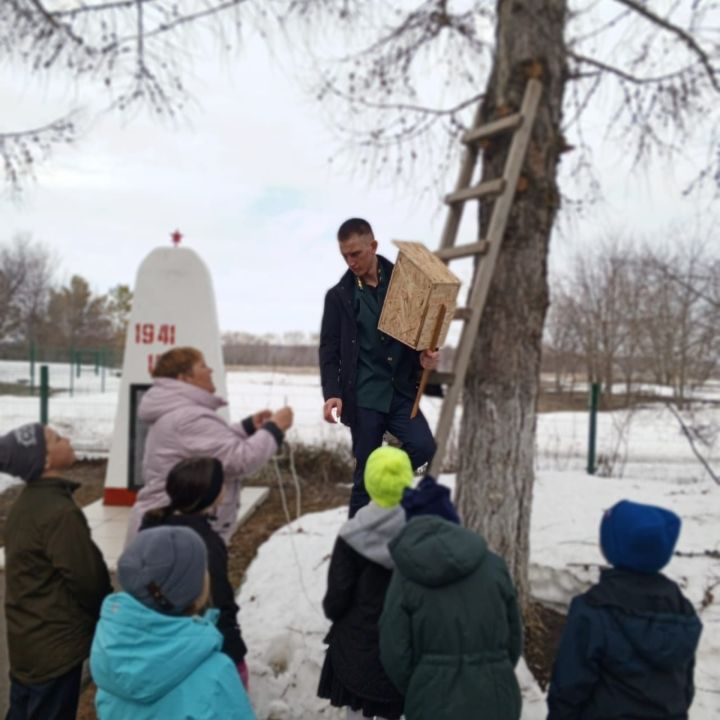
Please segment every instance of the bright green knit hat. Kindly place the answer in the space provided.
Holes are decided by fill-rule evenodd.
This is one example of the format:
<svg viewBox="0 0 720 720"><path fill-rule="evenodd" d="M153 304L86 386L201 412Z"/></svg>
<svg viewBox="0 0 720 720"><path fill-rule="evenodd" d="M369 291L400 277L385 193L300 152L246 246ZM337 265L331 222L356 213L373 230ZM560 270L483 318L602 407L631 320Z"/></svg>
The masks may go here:
<svg viewBox="0 0 720 720"><path fill-rule="evenodd" d="M374 502L381 507L388 508L400 504L404 489L411 486L413 478L413 472L409 457L405 451L394 447L385 446L376 449L369 456L365 466L364 479L366 491Z"/></svg>

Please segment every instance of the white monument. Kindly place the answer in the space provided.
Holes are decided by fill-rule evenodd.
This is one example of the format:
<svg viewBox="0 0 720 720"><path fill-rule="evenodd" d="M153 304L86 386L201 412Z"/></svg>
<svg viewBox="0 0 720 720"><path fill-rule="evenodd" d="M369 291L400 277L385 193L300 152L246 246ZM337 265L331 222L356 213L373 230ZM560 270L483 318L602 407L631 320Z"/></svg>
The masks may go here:
<svg viewBox="0 0 720 720"><path fill-rule="evenodd" d="M133 505L138 487L142 486L141 467L146 428L136 417L137 407L142 396L152 381L151 372L157 357L174 346L191 346L200 350L213 371L213 380L219 396L226 397L226 384L215 298L210 274L206 265L193 250L179 246L181 235L177 231L172 235L174 247L155 248L142 262L137 273L125 346L122 374L112 444L105 482L104 505Z"/></svg>

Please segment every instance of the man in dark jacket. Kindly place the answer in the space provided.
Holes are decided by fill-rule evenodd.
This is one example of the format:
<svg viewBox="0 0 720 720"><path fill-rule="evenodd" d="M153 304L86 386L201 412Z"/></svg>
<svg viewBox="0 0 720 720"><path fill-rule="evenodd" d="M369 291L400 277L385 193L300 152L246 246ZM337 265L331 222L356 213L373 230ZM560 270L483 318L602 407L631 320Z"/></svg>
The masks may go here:
<svg viewBox="0 0 720 720"><path fill-rule="evenodd" d="M103 598L112 591L108 572L99 550L92 541L87 521L71 495L79 485L59 477L58 472L71 466L75 460L74 451L68 440L39 424L30 424L0 437L0 471L20 477L27 482L10 511L5 527L7 632L11 679L10 708L6 720L71 720L76 716L83 660L88 657Z"/></svg>
<svg viewBox="0 0 720 720"><path fill-rule="evenodd" d="M605 513L601 525L601 547L607 559L614 567L602 571L599 583L572 601L555 664L548 696L549 720L623 720L630 718L641 720L686 720L694 691L693 679L694 659L702 625L691 604L682 594L678 585L658 572L670 559L680 531L680 519L669 510L622 500Z"/></svg>
<svg viewBox="0 0 720 720"><path fill-rule="evenodd" d="M319 354L322 389L324 398L323 415L327 423L341 421L351 428L353 453L356 461L349 513L351 518L369 499L363 484L364 467L369 454L381 444L386 430L398 438L410 457L414 469L430 461L435 451L435 443L425 417L420 413L411 421L410 415L422 368L436 368L439 353L428 350L419 353L379 331L377 326L394 265L377 253L377 242L367 221L355 217L343 222L338 231L339 249L349 268L338 283L326 293L321 329Z"/></svg>
<svg viewBox="0 0 720 720"><path fill-rule="evenodd" d="M405 693L405 717L410 720L520 720L521 696L514 669L522 651L522 627L515 589L503 558L488 550L485 540L479 535L433 513L437 511L449 517L447 503L436 494L433 502L426 487L419 490L427 497L413 503L413 491L406 490L403 503L408 519L407 525L390 545L390 553L396 565L380 619L380 655L385 670L400 692Z"/></svg>

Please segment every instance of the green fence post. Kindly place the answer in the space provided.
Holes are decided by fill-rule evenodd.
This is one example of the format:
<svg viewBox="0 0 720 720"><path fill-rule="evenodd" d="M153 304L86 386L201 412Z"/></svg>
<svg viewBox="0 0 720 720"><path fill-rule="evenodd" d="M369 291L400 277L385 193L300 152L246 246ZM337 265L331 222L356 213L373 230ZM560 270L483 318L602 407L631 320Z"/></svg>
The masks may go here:
<svg viewBox="0 0 720 720"><path fill-rule="evenodd" d="M587 474L594 475L596 471L596 447L597 425L597 416L600 393L600 383L594 382L590 386L589 407L589 432L588 451Z"/></svg>
<svg viewBox="0 0 720 720"><path fill-rule="evenodd" d="M48 413L49 391L49 370L48 365L40 365L40 422L44 425L48 425Z"/></svg>
<svg viewBox="0 0 720 720"><path fill-rule="evenodd" d="M70 353L70 361L69 365L70 369L70 377L69 396L73 398L74 392L74 386L75 368L74 366L75 352L73 348L71 348Z"/></svg>
<svg viewBox="0 0 720 720"><path fill-rule="evenodd" d="M107 363L106 350L102 349L99 354L101 359L100 360L101 387L101 392L104 393L106 389L106 367Z"/></svg>

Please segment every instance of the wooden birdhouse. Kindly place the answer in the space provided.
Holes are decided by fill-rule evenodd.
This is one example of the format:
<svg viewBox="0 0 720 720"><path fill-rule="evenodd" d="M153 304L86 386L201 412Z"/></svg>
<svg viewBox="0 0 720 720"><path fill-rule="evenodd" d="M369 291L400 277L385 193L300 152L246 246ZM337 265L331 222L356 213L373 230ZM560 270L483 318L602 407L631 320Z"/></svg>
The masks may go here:
<svg viewBox="0 0 720 720"><path fill-rule="evenodd" d="M388 335L417 350L441 346L445 339L455 310L460 281L436 255L419 242L393 241L399 251L379 320L378 329ZM433 336L437 328L438 338L433 344Z"/></svg>

